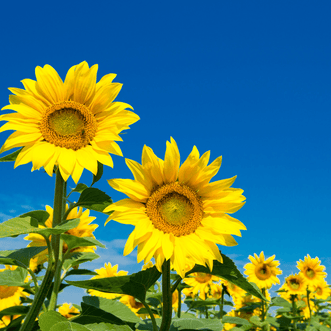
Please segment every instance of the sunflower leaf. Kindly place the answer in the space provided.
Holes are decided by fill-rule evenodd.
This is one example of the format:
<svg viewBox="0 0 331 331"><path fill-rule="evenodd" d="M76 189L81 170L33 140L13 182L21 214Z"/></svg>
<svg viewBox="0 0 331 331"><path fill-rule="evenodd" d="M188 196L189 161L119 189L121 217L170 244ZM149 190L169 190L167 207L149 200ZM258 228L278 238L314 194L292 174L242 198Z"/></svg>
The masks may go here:
<svg viewBox="0 0 331 331"><path fill-rule="evenodd" d="M72 192L76 192L81 193L86 189L89 187L85 184L81 183L79 183L72 191Z"/></svg>
<svg viewBox="0 0 331 331"><path fill-rule="evenodd" d="M66 280L66 282L72 285L83 288L96 290L108 293L128 294L140 300L141 301L145 301L147 290L160 278L161 274L155 267L150 268L131 275L93 279L85 281L70 281Z"/></svg>
<svg viewBox="0 0 331 331"><path fill-rule="evenodd" d="M222 322L224 323L228 323L242 325L251 325L251 323L247 320L239 317L225 316L222 318Z"/></svg>
<svg viewBox="0 0 331 331"><path fill-rule="evenodd" d="M266 300L266 299L261 292L257 286L253 283L248 282L246 278L241 274L232 260L222 253L223 263L221 263L214 259L213 268L212 272L207 266L195 265L193 269L186 273L186 276L192 273L199 272L206 273L214 275L231 282L232 283L243 289L248 293L253 295L259 298L259 299Z"/></svg>
<svg viewBox="0 0 331 331"><path fill-rule="evenodd" d="M15 161L18 155L21 151L23 148L23 147L19 149L12 153L7 155L0 158L0 162L6 162Z"/></svg>
<svg viewBox="0 0 331 331"><path fill-rule="evenodd" d="M98 246L102 248L106 248L107 247L94 238L90 237L79 237L67 234L62 234L61 237L66 243L68 246L68 250L70 251L75 248L79 247L94 246Z"/></svg>
<svg viewBox="0 0 331 331"><path fill-rule="evenodd" d="M41 228L34 226L37 219L30 216L25 216L23 217L17 217L4 222L0 224L0 238L9 237L14 237L23 234L34 233L38 233L48 237L49 235L54 234L60 234L65 232L73 228L77 227L80 221L79 219L73 219L62 223L58 225L54 228Z"/></svg>
<svg viewBox="0 0 331 331"><path fill-rule="evenodd" d="M97 323L84 325L90 330L93 331L132 331L132 327L131 329L128 325L116 325L108 323L103 323Z"/></svg>
<svg viewBox="0 0 331 331"><path fill-rule="evenodd" d="M97 182L100 180L103 174L103 164L99 162L98 163L98 167L97 174L95 175L93 175L93 180L91 186L91 187Z"/></svg>
<svg viewBox="0 0 331 331"><path fill-rule="evenodd" d="M183 319L173 318L173 319L172 323L174 327L178 328L178 330L206 330L221 331L223 330L223 326L219 319L203 319L191 318Z"/></svg>
<svg viewBox="0 0 331 331"><path fill-rule="evenodd" d="M65 277L67 277L73 275L96 275L98 274L94 271L93 271L86 269L74 269L70 270L70 271L66 273Z"/></svg>
<svg viewBox="0 0 331 331"><path fill-rule="evenodd" d="M53 311L49 311L40 315L39 320L39 326L42 331L50 331L51 328L57 324L59 324L62 322L67 322L67 319L60 314L60 313Z"/></svg>
<svg viewBox="0 0 331 331"><path fill-rule="evenodd" d="M107 194L100 190L96 188L87 188L82 192L78 201L75 205L76 206L80 206L88 209L93 210L100 212L103 212L104 209L111 204L112 204L112 200Z"/></svg>
<svg viewBox="0 0 331 331"><path fill-rule="evenodd" d="M48 212L43 210L35 210L37 211L32 211L21 215L18 217L22 218L26 217L30 217L37 220L39 224L44 226L44 225L46 221L49 217L50 216Z"/></svg>
<svg viewBox="0 0 331 331"><path fill-rule="evenodd" d="M0 252L0 264L9 265L14 265L25 268L28 268L30 259L47 248L42 246L40 247L29 247L17 250L1 251Z"/></svg>
<svg viewBox="0 0 331 331"><path fill-rule="evenodd" d="M3 286L16 286L23 287L28 285L29 284L25 282L25 280L28 274L27 270L19 267L14 270L6 269L4 271L0 272L0 285Z"/></svg>
<svg viewBox="0 0 331 331"><path fill-rule="evenodd" d="M26 315L31 307L27 306L19 305L21 306L15 306L7 308L1 311L0 312L0 318L4 317L2 316L6 316L11 315L9 316L16 315Z"/></svg>
<svg viewBox="0 0 331 331"><path fill-rule="evenodd" d="M74 253L69 253L65 258L65 260L63 264L63 269L67 270L68 269L71 267L73 267L86 262L89 262L100 257L96 254L91 252L72 252Z"/></svg>

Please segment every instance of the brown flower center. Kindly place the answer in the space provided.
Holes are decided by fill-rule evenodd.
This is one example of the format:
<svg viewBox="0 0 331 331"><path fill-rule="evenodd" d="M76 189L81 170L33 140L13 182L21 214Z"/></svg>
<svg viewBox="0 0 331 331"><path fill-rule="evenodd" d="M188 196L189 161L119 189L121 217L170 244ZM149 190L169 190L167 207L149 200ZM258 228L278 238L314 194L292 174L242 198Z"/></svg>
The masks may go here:
<svg viewBox="0 0 331 331"><path fill-rule="evenodd" d="M8 298L13 296L16 292L18 289L18 287L16 286L8 286L2 285L4 286L0 286L0 299Z"/></svg>
<svg viewBox="0 0 331 331"><path fill-rule="evenodd" d="M262 263L256 267L256 269L255 273L257 278L261 280L265 280L270 278L271 276L271 268L266 264Z"/></svg>
<svg viewBox="0 0 331 331"><path fill-rule="evenodd" d="M196 281L200 283L205 283L209 282L212 278L212 275L210 274L202 273L198 272L195 278Z"/></svg>
<svg viewBox="0 0 331 331"><path fill-rule="evenodd" d="M313 279L315 276L315 271L312 269L308 267L306 271L306 276L311 279Z"/></svg>

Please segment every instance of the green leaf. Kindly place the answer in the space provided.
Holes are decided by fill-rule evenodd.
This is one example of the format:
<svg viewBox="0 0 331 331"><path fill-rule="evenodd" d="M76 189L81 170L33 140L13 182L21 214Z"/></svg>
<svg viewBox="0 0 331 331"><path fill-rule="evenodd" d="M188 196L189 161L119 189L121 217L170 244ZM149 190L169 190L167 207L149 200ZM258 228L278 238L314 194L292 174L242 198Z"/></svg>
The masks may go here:
<svg viewBox="0 0 331 331"><path fill-rule="evenodd" d="M96 188L86 188L82 193L77 203L76 202L76 206L80 206L88 209L93 210L100 212L103 212L104 209L111 204L112 204L112 200L107 194L100 190Z"/></svg>
<svg viewBox="0 0 331 331"><path fill-rule="evenodd" d="M46 221L49 217L50 216L48 212L43 210L35 210L37 211L32 211L19 216L21 218L27 217L31 217L37 220L40 225L44 225Z"/></svg>
<svg viewBox="0 0 331 331"><path fill-rule="evenodd" d="M23 287L28 285L29 284L24 282L28 274L27 270L19 267L14 270L7 269L1 272L0 273L0 285L3 286L18 286Z"/></svg>
<svg viewBox="0 0 331 331"><path fill-rule="evenodd" d="M104 248L106 248L106 246L101 243L97 240L91 237L79 237L67 234L62 234L61 237L66 243L68 246L68 251L70 251L75 248L79 247L94 246L98 246Z"/></svg>
<svg viewBox="0 0 331 331"><path fill-rule="evenodd" d="M29 247L17 250L4 251L0 251L0 264L9 265L14 265L25 268L29 268L29 260L39 253L48 248L43 246L42 246L40 247Z"/></svg>
<svg viewBox="0 0 331 331"><path fill-rule="evenodd" d="M89 187L85 184L81 183L79 183L72 191L72 192L76 192L81 193L86 189Z"/></svg>
<svg viewBox="0 0 331 331"><path fill-rule="evenodd" d="M150 319L146 320L140 321L140 323L135 325L135 329L138 330L145 330L154 331L152 323L153 322ZM160 318L156 318L156 323L159 328L161 324L161 320ZM174 330L173 326L172 328L171 326L170 331Z"/></svg>
<svg viewBox="0 0 331 331"><path fill-rule="evenodd" d="M190 309L198 308L199 307L210 306L214 306L219 305L220 301L218 300L201 300L197 301L193 300L185 300L185 304L186 303L189 305Z"/></svg>
<svg viewBox="0 0 331 331"><path fill-rule="evenodd" d="M17 236L23 234L34 233L38 233L43 235L47 237L52 234L60 234L65 232L73 228L77 227L80 221L79 219L73 219L62 223L58 225L54 228L39 228L35 226L36 219L30 216L25 217L17 217L6 221L0 224L0 238Z"/></svg>
<svg viewBox="0 0 331 331"><path fill-rule="evenodd" d="M173 326L178 328L178 330L184 330L188 329L193 330L204 330L206 329L216 331L221 331L223 330L223 326L220 320L214 319L203 319L191 318L183 319L173 318L172 322Z"/></svg>
<svg viewBox="0 0 331 331"><path fill-rule="evenodd" d="M277 297L273 297L271 301L271 305L269 306L273 306L290 307L291 309L291 303L284 299L285 298Z"/></svg>
<svg viewBox="0 0 331 331"><path fill-rule="evenodd" d="M17 315L26 315L28 312L30 308L30 306L24 306L20 305L22 306L15 306L7 308L1 311L0 312L0 317L1 319L4 315L5 316L12 315L10 316Z"/></svg>
<svg viewBox="0 0 331 331"><path fill-rule="evenodd" d="M223 263L218 262L217 260L214 260L212 272L208 267L199 265L195 265L193 269L186 273L186 276L192 273L199 272L211 274L219 277L231 282L239 287L243 289L248 293L253 295L263 300L267 300L266 299L261 292L257 286L253 283L248 282L246 278L242 275L235 265L233 261L222 253Z"/></svg>
<svg viewBox="0 0 331 331"><path fill-rule="evenodd" d="M261 321L259 317L257 316L253 316L250 318L250 322L255 325L261 327L263 326Z"/></svg>
<svg viewBox="0 0 331 331"><path fill-rule="evenodd" d="M228 323L242 325L251 325L251 323L247 320L239 317L225 316L222 318L222 322L224 323Z"/></svg>
<svg viewBox="0 0 331 331"><path fill-rule="evenodd" d="M103 174L103 164L99 162L98 163L98 167L97 174L95 175L93 175L93 180L91 186L91 187L97 182L100 180Z"/></svg>
<svg viewBox="0 0 331 331"><path fill-rule="evenodd" d="M40 315L39 320L39 325L42 331L49 331L53 326L54 325L61 322L67 321L68 320L59 313L54 311L49 311Z"/></svg>
<svg viewBox="0 0 331 331"><path fill-rule="evenodd" d="M71 269L70 271L66 273L65 277L67 277L73 275L96 275L98 274L94 271L93 271L86 269Z"/></svg>
<svg viewBox="0 0 331 331"><path fill-rule="evenodd" d="M71 281L65 280L68 284L83 288L96 290L108 293L127 294L133 296L138 299L142 302L145 301L146 295L147 290L158 280L161 274L155 267L144 270L127 276L109 277L105 278L95 279L84 281Z"/></svg>
<svg viewBox="0 0 331 331"><path fill-rule="evenodd" d="M50 331L90 331L87 327L83 326L83 325L72 322L66 321L62 321L64 322L59 322L53 325L49 330ZM42 331L44 331L43 329Z"/></svg>
<svg viewBox="0 0 331 331"><path fill-rule="evenodd" d="M65 260L63 264L63 269L66 270L70 268L83 263L92 261L95 259L99 258L100 256L94 253L90 252L74 252L67 255L66 254Z"/></svg>
<svg viewBox="0 0 331 331"><path fill-rule="evenodd" d="M132 331L132 330L129 326L125 325L116 325L108 323L95 323L93 324L89 324L85 325L85 327L92 331Z"/></svg>
<svg viewBox="0 0 331 331"><path fill-rule="evenodd" d="M21 151L23 148L23 147L19 149L12 153L7 155L0 158L0 162L6 162L15 161L18 155Z"/></svg>

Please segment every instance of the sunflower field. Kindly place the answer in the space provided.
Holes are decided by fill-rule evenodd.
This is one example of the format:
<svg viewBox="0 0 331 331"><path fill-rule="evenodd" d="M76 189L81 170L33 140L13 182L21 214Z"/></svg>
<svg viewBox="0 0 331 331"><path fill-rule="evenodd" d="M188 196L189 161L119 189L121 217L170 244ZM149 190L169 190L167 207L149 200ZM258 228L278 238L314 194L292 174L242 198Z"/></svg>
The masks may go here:
<svg viewBox="0 0 331 331"><path fill-rule="evenodd" d="M108 180L109 192L103 192L94 186L103 178L103 166L114 167L110 154L123 156L117 141L122 141L120 134L140 119L129 104L114 101L123 85L113 82L116 74L109 74L96 81L98 66L89 67L86 61L70 68L63 82L55 69L48 65L36 68L36 80L22 79L24 89L10 88L9 104L2 109L12 111L0 116L0 121L6 121L0 131L14 130L1 148L1 153L16 148L14 152L1 157L0 162L14 162L14 167L32 162L32 171L43 169L48 176L55 174L54 204L43 210L35 210L0 223L0 238L25 236L26 247L0 252L0 329L6 331L40 331L169 330L322 330L329 330L331 326L330 304L331 290L325 279L327 275L320 260L307 255L297 262L298 274L286 275L284 284L280 284L278 277L282 272L274 255L266 258L263 253L250 255L243 276L232 260L221 252L218 245L231 247L237 244L233 236L241 236L241 231L246 229L244 224L230 215L239 210L245 203L242 189L232 187L236 177L213 181L221 166L222 156L210 162L210 151L201 155L195 145L186 159L181 161L177 143L172 137L167 141L164 158L158 158L150 147L143 146L141 163L126 158L126 164L135 179L112 178ZM137 262L145 262L141 272L130 274L111 261L95 270L90 270L83 265L98 258L97 247L106 247L92 234L98 226L90 215L90 210L108 215L105 227L111 231L112 221L135 226L125 244L124 255L128 255L137 247ZM73 287L83 288L87 291L81 302L58 304L58 294ZM90 185L79 182L85 168L94 175ZM127 197L114 203L110 196L113 188ZM77 185L68 191L67 182L70 177ZM271 290L275 284L281 285L278 291ZM77 203L72 200L72 194L78 196Z"/></svg>

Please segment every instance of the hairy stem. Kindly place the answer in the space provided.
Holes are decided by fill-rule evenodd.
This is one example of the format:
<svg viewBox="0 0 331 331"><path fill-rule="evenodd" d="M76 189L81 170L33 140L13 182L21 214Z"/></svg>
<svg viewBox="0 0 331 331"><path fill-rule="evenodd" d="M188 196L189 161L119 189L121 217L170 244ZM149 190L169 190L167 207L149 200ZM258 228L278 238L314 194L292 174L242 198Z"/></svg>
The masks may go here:
<svg viewBox="0 0 331 331"><path fill-rule="evenodd" d="M168 260L163 262L162 269L162 291L163 307L162 320L161 324L160 331L168 331L170 328L172 316L172 296L170 282L170 260Z"/></svg>

